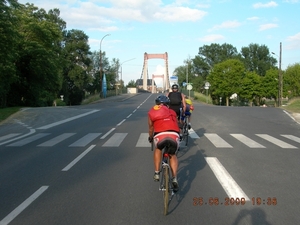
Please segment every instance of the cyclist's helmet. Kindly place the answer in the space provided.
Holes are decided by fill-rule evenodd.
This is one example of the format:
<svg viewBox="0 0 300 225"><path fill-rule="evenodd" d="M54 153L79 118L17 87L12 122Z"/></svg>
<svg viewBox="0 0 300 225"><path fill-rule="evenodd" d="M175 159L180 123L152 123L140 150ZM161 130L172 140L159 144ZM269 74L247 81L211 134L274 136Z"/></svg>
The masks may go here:
<svg viewBox="0 0 300 225"><path fill-rule="evenodd" d="M179 86L177 84L173 84L172 86L172 90L175 90L173 89L178 90Z"/></svg>
<svg viewBox="0 0 300 225"><path fill-rule="evenodd" d="M157 97L155 101L156 104L159 105L162 103L167 106L170 104L170 100L167 96L163 95L161 95Z"/></svg>

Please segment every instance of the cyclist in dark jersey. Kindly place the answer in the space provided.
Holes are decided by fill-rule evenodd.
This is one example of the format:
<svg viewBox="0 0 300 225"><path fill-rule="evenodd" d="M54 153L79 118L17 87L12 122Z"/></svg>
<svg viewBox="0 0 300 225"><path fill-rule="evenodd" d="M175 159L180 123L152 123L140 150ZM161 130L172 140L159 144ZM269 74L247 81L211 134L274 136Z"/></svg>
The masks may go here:
<svg viewBox="0 0 300 225"><path fill-rule="evenodd" d="M178 125L180 129L180 140L182 140L182 131L183 125L182 116L184 116L185 115L186 107L185 95L183 93L179 92L179 87L177 84L173 84L171 88L172 88L172 92L170 92L166 95L169 97L170 101L170 103L169 108L175 111L177 116L178 121Z"/></svg>
<svg viewBox="0 0 300 225"><path fill-rule="evenodd" d="M178 118L179 121L181 117L180 113L180 109L182 109L182 113L184 113L186 109L186 105L185 96L183 93L179 92L179 87L177 84L173 84L171 88L172 90L172 92L170 92L166 95L168 96L170 100L170 104L169 108L175 111Z"/></svg>

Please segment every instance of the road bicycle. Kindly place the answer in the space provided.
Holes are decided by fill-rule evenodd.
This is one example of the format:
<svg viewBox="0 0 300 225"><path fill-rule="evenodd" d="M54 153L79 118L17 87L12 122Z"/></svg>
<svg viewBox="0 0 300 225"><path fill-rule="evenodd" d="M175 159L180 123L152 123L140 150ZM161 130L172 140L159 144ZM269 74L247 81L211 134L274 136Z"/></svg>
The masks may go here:
<svg viewBox="0 0 300 225"><path fill-rule="evenodd" d="M163 214L165 215L169 214L168 213L169 204L172 198L175 193L173 190L172 183L172 176L171 169L169 163L169 154L167 153L168 151L168 146L167 146L163 148L162 153L162 157L160 170L159 172L160 176L159 191L162 191L163 195L163 199L164 207ZM152 143L152 151L153 149L153 141Z"/></svg>
<svg viewBox="0 0 300 225"><path fill-rule="evenodd" d="M185 115L183 118L183 124L182 131L183 135L182 138L182 142L184 142L186 147L188 145L189 137L188 121L189 115Z"/></svg>

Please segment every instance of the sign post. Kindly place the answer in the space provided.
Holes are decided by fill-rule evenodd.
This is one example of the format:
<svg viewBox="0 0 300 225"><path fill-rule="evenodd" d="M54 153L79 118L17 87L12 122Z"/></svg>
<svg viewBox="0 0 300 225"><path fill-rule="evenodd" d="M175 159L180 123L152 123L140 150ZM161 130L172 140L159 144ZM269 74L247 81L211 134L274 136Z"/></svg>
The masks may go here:
<svg viewBox="0 0 300 225"><path fill-rule="evenodd" d="M210 86L211 86L209 82L205 82L205 86L204 87L206 90L206 103L208 103L208 90Z"/></svg>

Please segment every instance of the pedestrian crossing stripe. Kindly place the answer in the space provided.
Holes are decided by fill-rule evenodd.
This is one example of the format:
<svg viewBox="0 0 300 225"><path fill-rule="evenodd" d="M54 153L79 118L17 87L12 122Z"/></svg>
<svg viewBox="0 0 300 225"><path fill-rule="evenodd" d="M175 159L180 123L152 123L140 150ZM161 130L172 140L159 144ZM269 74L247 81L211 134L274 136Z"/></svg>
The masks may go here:
<svg viewBox="0 0 300 225"><path fill-rule="evenodd" d="M5 135L1 137L0 138L0 142L14 137L20 135L20 133L13 133Z"/></svg>
<svg viewBox="0 0 300 225"><path fill-rule="evenodd" d="M280 135L282 136L289 139L294 141L300 143L300 138L297 137L293 135Z"/></svg>
<svg viewBox="0 0 300 225"><path fill-rule="evenodd" d="M223 139L218 135L216 134L208 133L203 134L216 146L214 147L221 148L231 148L233 147L229 144Z"/></svg>
<svg viewBox="0 0 300 225"><path fill-rule="evenodd" d="M62 134L58 136L43 143L37 146L40 147L51 147L57 144L70 137L76 134L74 133L66 133Z"/></svg>
<svg viewBox="0 0 300 225"><path fill-rule="evenodd" d="M102 133L89 133L72 143L67 146L72 147L85 147L97 138L100 137L99 139L102 140L108 137L110 134L105 134L101 136ZM222 137L215 133L204 133L203 135L217 148L233 148L232 144L230 144L222 138ZM280 147L286 149L299 149L297 147L277 138L271 136L267 134L255 134L262 139ZM5 146L20 147L41 139L51 134L49 133L39 133L14 142ZM127 137L128 133L113 133L102 146L105 147L119 147L126 137ZM52 147L59 143L64 141L73 136L79 134L73 133L64 133L42 143L37 145L37 147ZM229 134L237 140L245 145L250 148L266 148L265 146L242 134ZM149 133L141 133L137 138L136 147L145 147L150 148L151 146L148 140ZM281 137L294 142L300 143L300 138L296 136L292 135L282 134ZM12 138L21 134L13 133L1 137L0 136L1 140L7 140L9 136ZM194 139L199 139L199 137L191 128L189 138ZM0 145L6 144L3 141Z"/></svg>
<svg viewBox="0 0 300 225"><path fill-rule="evenodd" d="M294 146L280 140L269 135L265 134L255 134L258 136L268 141L269 141L274 144L282 148L298 148Z"/></svg>
<svg viewBox="0 0 300 225"><path fill-rule="evenodd" d="M266 147L262 145L249 138L242 134L231 134L231 136L232 136L246 145L251 148L264 148Z"/></svg>
<svg viewBox="0 0 300 225"><path fill-rule="evenodd" d="M103 145L105 147L118 147L127 135L127 133L115 133L112 137L107 140Z"/></svg>
<svg viewBox="0 0 300 225"><path fill-rule="evenodd" d="M8 145L9 146L16 146L20 147L30 143L46 136L50 134L51 133L38 133L40 134L36 134L27 138L21 140Z"/></svg>

